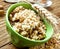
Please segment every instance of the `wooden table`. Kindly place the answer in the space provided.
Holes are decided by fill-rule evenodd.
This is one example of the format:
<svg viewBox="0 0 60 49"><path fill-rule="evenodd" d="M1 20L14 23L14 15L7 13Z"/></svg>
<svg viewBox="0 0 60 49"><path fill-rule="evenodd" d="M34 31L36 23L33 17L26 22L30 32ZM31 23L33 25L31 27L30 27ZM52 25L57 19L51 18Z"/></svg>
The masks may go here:
<svg viewBox="0 0 60 49"><path fill-rule="evenodd" d="M0 49L18 49L16 47L11 44L9 36L6 30L6 28L5 24L6 26L5 21L5 16L0 16ZM48 10L59 17L60 17L60 1L56 0L52 0L53 3L51 7L45 9L47 9ZM0 5L1 3L4 7L5 12L7 9L11 4L4 2L2 1L4 0L0 0Z"/></svg>
<svg viewBox="0 0 60 49"><path fill-rule="evenodd" d="M59 17L60 17L60 1L56 0L52 0L53 3L51 7L47 8L47 10L48 10L52 13Z"/></svg>

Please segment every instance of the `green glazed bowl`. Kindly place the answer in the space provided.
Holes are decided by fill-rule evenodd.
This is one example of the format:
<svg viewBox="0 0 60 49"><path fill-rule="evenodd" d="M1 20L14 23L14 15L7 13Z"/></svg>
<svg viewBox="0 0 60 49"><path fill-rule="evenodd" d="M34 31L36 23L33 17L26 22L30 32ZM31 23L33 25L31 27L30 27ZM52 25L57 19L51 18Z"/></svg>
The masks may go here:
<svg viewBox="0 0 60 49"><path fill-rule="evenodd" d="M29 3L23 2L19 2L21 3L17 3L10 6L7 11L6 16L6 27L9 34L10 35L12 44L16 46L17 47L21 48L22 47L29 47L39 45L44 43L48 41L51 37L53 33L53 28L51 24L47 22L48 21L43 19L44 22L46 26L47 30L46 31L46 35L45 39L41 40L32 40L28 38L24 37L14 30L11 25L9 21L9 15L15 8L19 6L23 6L25 8L33 10L36 12Z"/></svg>

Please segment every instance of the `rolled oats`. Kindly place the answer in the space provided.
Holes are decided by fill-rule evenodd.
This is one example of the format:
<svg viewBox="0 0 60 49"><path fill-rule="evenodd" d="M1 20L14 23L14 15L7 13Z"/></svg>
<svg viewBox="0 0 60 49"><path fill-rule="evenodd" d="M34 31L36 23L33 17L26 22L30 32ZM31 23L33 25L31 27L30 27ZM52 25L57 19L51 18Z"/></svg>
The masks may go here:
<svg viewBox="0 0 60 49"><path fill-rule="evenodd" d="M24 7L20 6L16 8L15 8L10 15L10 21L11 21L15 24L13 26L14 30L15 30L21 34L23 36L27 37L31 39L39 40L45 38L45 34L46 28L42 21L40 21L40 19L39 15L37 15L33 10L22 8Z"/></svg>

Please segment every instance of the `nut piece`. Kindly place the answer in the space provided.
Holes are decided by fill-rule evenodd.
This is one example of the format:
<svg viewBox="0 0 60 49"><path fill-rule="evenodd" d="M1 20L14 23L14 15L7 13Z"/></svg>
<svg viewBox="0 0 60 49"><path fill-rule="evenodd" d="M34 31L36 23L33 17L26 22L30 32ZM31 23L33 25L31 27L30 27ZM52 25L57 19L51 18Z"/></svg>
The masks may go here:
<svg viewBox="0 0 60 49"><path fill-rule="evenodd" d="M4 14L4 10L0 10L0 15L3 15Z"/></svg>
<svg viewBox="0 0 60 49"><path fill-rule="evenodd" d="M15 13L14 18L13 16L12 21L15 21L19 19L19 17L18 13Z"/></svg>
<svg viewBox="0 0 60 49"><path fill-rule="evenodd" d="M10 14L10 17L9 17L12 22L12 14Z"/></svg>
<svg viewBox="0 0 60 49"><path fill-rule="evenodd" d="M13 29L17 32L19 32L19 29L15 26L13 26Z"/></svg>
<svg viewBox="0 0 60 49"><path fill-rule="evenodd" d="M21 35L26 36L29 34L25 31L23 31L22 30Z"/></svg>
<svg viewBox="0 0 60 49"><path fill-rule="evenodd" d="M4 15L4 9L3 5L0 5L0 15Z"/></svg>
<svg viewBox="0 0 60 49"><path fill-rule="evenodd" d="M0 10L3 10L4 9L3 5L0 5Z"/></svg>
<svg viewBox="0 0 60 49"><path fill-rule="evenodd" d="M14 13L16 13L22 10L24 10L23 6L20 6L13 10Z"/></svg>

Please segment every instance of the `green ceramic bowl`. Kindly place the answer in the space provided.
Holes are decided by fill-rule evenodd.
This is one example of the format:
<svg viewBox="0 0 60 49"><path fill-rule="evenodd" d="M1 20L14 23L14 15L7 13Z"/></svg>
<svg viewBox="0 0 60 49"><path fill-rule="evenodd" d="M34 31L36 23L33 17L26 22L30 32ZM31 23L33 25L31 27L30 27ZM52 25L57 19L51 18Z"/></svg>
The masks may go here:
<svg viewBox="0 0 60 49"><path fill-rule="evenodd" d="M20 48L21 47L29 47L39 45L44 43L48 41L51 37L53 33L53 29L51 24L47 22L48 21L43 19L44 22L46 26L47 30L46 31L46 35L45 39L41 40L32 40L28 38L24 37L14 30L11 25L9 21L9 15L15 8L19 6L23 6L25 8L33 10L36 12L29 3L23 2L19 2L21 3L17 3L10 6L7 11L6 16L6 27L9 34L10 35L12 44L16 45L15 46Z"/></svg>

